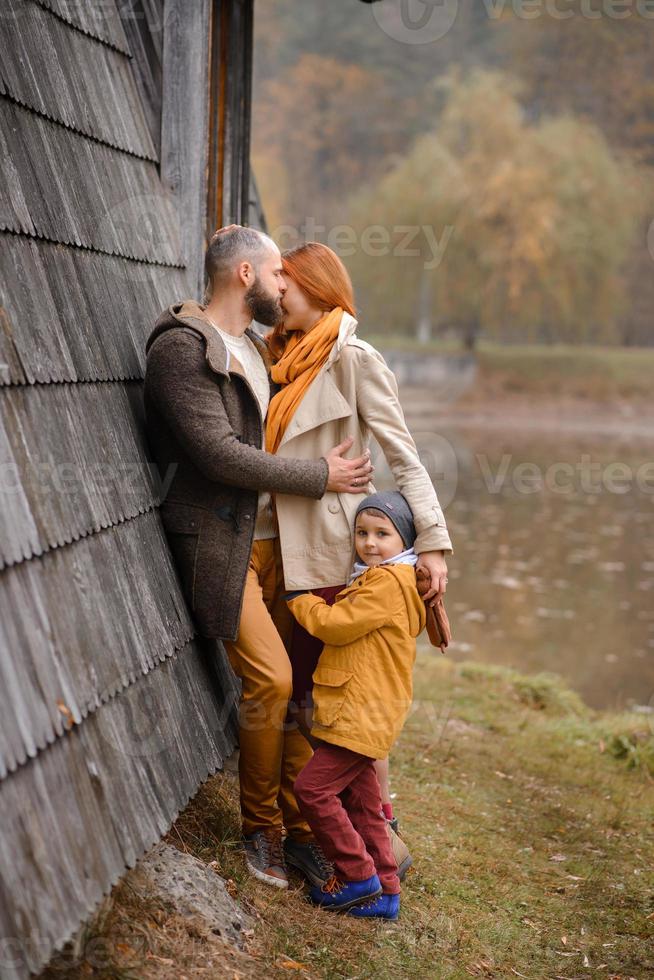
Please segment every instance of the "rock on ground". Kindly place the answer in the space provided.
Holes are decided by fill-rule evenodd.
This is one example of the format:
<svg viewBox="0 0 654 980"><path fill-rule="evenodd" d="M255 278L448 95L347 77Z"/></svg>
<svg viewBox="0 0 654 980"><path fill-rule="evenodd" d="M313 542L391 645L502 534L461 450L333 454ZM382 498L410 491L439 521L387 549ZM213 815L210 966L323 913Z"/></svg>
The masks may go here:
<svg viewBox="0 0 654 980"><path fill-rule="evenodd" d="M200 860L165 843L159 843L141 859L129 875L130 884L140 896L159 899L175 913L187 917L200 920L207 930L232 945L242 948L244 943L244 931L252 928L252 920L228 893L224 880L214 871Z"/></svg>

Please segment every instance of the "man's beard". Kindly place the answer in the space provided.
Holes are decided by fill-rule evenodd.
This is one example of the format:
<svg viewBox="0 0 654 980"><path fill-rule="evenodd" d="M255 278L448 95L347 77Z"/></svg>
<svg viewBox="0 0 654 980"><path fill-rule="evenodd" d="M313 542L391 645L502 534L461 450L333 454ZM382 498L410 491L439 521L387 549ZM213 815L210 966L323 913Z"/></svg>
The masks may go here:
<svg viewBox="0 0 654 980"><path fill-rule="evenodd" d="M265 326L274 327L281 322L284 316L279 296L273 297L263 289L257 278L247 290L244 297L246 305L253 320L258 322Z"/></svg>

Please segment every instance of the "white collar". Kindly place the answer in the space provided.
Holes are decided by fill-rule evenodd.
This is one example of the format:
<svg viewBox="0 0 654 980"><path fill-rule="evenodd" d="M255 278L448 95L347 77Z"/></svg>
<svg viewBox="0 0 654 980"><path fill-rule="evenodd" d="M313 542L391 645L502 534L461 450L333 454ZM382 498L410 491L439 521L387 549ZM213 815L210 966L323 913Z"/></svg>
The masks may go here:
<svg viewBox="0 0 654 980"><path fill-rule="evenodd" d="M415 552L414 547L403 551L396 555L382 561L376 566L369 566L363 562L355 561L347 583L349 584L356 578L367 571L372 567L379 567L379 565L400 564L407 564L415 566L418 560L418 556Z"/></svg>
<svg viewBox="0 0 654 980"><path fill-rule="evenodd" d="M349 339L356 331L358 325L358 321L348 313L344 311L342 315L338 336L326 362L327 366L331 365L340 355L341 350L346 344Z"/></svg>

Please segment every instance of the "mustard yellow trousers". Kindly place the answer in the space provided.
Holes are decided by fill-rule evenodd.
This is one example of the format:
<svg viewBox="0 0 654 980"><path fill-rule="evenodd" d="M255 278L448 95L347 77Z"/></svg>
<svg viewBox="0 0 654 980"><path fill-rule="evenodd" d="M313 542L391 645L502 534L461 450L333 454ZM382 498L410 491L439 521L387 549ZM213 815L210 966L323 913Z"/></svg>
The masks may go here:
<svg viewBox="0 0 654 980"><path fill-rule="evenodd" d="M285 592L279 538L254 541L246 579L239 632L236 641L224 643L232 668L243 683L239 711L239 731L240 753L239 763L240 799L243 834L250 834L257 830L283 827L299 842L314 839L310 829L300 812L294 794L295 779L312 755L311 747L295 723L287 721L288 703L292 693L292 670L288 654L294 619L281 595Z"/></svg>

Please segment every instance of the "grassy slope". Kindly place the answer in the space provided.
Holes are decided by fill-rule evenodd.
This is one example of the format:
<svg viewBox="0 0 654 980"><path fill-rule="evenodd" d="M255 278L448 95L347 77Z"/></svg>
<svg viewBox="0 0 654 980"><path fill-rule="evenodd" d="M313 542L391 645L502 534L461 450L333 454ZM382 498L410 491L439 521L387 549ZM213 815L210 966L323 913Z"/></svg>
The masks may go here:
<svg viewBox="0 0 654 980"><path fill-rule="evenodd" d="M654 955L644 939L654 928L651 882L646 879L654 857L650 832L654 810L654 789L644 767L630 770L612 756L612 732L630 731L631 721L606 717L595 720L574 695L547 679L527 679L506 671L488 671L472 665L458 669L430 657L420 663L416 693L419 705L392 758L397 809L415 857L416 869L408 878L403 900L402 922L398 927L328 920L302 908L294 896L283 897L267 913L269 950L292 956L323 977L509 977L514 971L528 977L589 975L584 956L593 969L640 978L654 968ZM634 725L643 729L640 762L652 748L652 728L637 718Z"/></svg>
<svg viewBox="0 0 654 980"><path fill-rule="evenodd" d="M98 931L121 936L109 972L88 974L78 968L71 976L162 978L306 976L332 978L587 977L644 977L654 975L654 898L653 891L654 737L651 715L617 716L593 713L555 679L544 675L528 678L505 669L458 665L430 653L420 655L416 675L416 708L391 758L397 812L416 861L404 887L401 921L397 924L359 922L315 910L304 901L299 882L287 893L267 889L248 878L235 845L238 835L237 790L235 777L222 774L208 781L171 830L169 842L216 864L233 894L258 917L249 957L221 953L213 937L203 938L164 912L135 905L125 884L117 889ZM129 951L145 944L150 954L129 970Z"/></svg>

